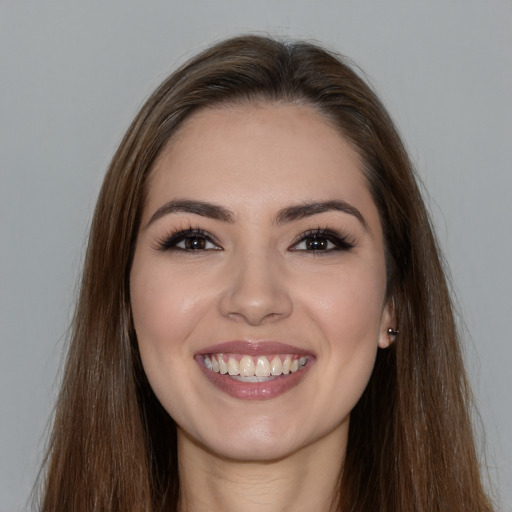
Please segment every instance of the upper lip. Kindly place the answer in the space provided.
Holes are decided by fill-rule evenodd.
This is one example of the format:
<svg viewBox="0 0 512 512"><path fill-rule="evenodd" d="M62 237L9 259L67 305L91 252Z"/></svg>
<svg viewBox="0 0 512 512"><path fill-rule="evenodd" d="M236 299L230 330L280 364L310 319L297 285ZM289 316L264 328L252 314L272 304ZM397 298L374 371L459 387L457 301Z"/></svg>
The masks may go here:
<svg viewBox="0 0 512 512"><path fill-rule="evenodd" d="M234 340L214 344L198 351L196 355L201 355L217 353L224 353L241 354L255 356L261 355L284 354L296 354L300 355L311 354L311 352L302 348L284 343L270 340L260 341Z"/></svg>

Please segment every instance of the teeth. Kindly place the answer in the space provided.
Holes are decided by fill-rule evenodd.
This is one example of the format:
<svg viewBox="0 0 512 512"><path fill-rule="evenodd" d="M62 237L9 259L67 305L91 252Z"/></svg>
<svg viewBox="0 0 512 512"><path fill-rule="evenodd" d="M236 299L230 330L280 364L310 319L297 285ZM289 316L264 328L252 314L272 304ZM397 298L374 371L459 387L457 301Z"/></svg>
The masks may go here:
<svg viewBox="0 0 512 512"><path fill-rule="evenodd" d="M228 374L232 376L234 375L238 375L240 374L239 365L236 359L229 357L229 359L227 365Z"/></svg>
<svg viewBox="0 0 512 512"><path fill-rule="evenodd" d="M259 356L257 362L256 366L255 375L259 377L266 377L270 376L271 371L270 370L270 364L267 358Z"/></svg>
<svg viewBox="0 0 512 512"><path fill-rule="evenodd" d="M291 357L287 355L284 362L283 363L283 368L282 370L283 374L287 374L290 373L291 367Z"/></svg>
<svg viewBox="0 0 512 512"><path fill-rule="evenodd" d="M219 369L221 374L225 374L228 373L228 370L226 362L224 361L223 354L219 354L218 357Z"/></svg>
<svg viewBox="0 0 512 512"><path fill-rule="evenodd" d="M232 378L239 381L246 382L255 383L262 382L266 382L273 379L274 377L270 378L266 377L262 377L256 376L249 377L233 376Z"/></svg>
<svg viewBox="0 0 512 512"><path fill-rule="evenodd" d="M281 355L267 356L261 355L256 358L248 355L232 355L228 356L220 353L218 354L210 354L204 356L204 365L210 370L224 375L228 374L232 377L245 382L263 382L272 377L296 372L305 366L308 360L306 356L298 358L289 354L285 355Z"/></svg>
<svg viewBox="0 0 512 512"><path fill-rule="evenodd" d="M282 373L282 369L283 367L282 362L280 357L276 355L272 360L271 365L271 374L274 375L281 375Z"/></svg>
<svg viewBox="0 0 512 512"><path fill-rule="evenodd" d="M239 374L244 377L253 377L255 374L255 366L252 357L246 355L241 358L239 365Z"/></svg>

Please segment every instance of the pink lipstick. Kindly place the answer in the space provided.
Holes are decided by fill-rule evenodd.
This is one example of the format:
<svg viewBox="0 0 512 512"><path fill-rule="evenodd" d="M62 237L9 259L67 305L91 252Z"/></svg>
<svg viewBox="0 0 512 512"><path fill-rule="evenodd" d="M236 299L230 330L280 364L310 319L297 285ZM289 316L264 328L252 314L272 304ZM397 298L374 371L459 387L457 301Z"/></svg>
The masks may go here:
<svg viewBox="0 0 512 512"><path fill-rule="evenodd" d="M297 386L304 378L316 360L314 354L301 348L278 342L270 341L249 342L245 341L230 341L207 347L196 354L195 359L203 373L212 384L222 391L233 397L248 400L264 400L276 397Z"/></svg>

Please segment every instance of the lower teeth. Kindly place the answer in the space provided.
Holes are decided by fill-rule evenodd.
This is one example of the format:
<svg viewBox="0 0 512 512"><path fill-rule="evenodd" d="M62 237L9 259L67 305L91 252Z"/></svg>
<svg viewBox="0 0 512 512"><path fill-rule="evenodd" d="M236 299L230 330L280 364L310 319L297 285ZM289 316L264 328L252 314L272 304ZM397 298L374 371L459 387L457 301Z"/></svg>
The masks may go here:
<svg viewBox="0 0 512 512"><path fill-rule="evenodd" d="M233 378L232 379L243 382L253 383L257 383L266 382L272 380L276 378L276 376L262 377L255 376L249 377L243 377L239 375L234 375L229 377Z"/></svg>

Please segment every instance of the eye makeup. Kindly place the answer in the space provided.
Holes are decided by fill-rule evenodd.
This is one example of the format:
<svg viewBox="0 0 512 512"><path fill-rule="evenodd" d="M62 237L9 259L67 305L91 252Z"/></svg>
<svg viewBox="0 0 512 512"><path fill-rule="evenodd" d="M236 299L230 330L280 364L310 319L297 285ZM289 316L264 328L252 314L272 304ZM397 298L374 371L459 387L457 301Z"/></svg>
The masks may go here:
<svg viewBox="0 0 512 512"><path fill-rule="evenodd" d="M327 228L318 227L303 232L296 237L288 248L288 250L294 252L313 253L318 255L331 253L337 251L351 251L356 245L355 240L350 236L340 231ZM198 227L191 226L185 229L177 228L156 241L155 247L159 252L178 251L197 253L202 251L219 250L224 250L217 239L210 233Z"/></svg>
<svg viewBox="0 0 512 512"><path fill-rule="evenodd" d="M316 254L323 253L329 253L335 251L351 251L356 245L355 240L350 236L342 232L328 228L319 228L308 230L300 235L294 240L289 248L290 251L311 252Z"/></svg>
<svg viewBox="0 0 512 512"><path fill-rule="evenodd" d="M179 228L170 232L165 236L157 240L155 248L162 252L173 251L196 252L208 250L222 250L222 248L213 235L200 228L190 226L187 230Z"/></svg>

